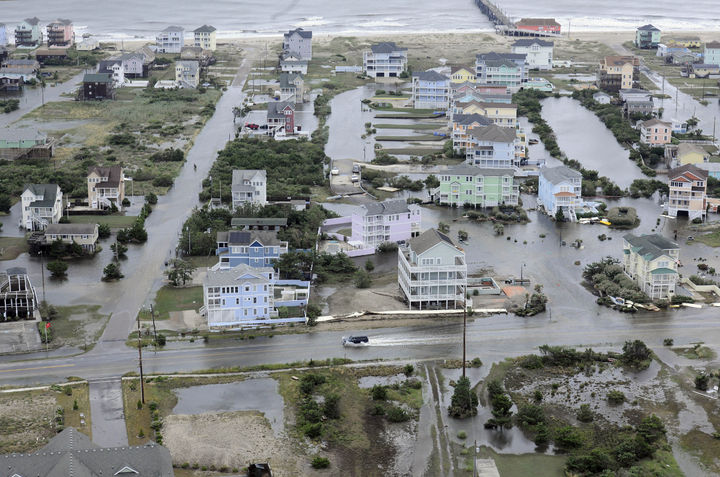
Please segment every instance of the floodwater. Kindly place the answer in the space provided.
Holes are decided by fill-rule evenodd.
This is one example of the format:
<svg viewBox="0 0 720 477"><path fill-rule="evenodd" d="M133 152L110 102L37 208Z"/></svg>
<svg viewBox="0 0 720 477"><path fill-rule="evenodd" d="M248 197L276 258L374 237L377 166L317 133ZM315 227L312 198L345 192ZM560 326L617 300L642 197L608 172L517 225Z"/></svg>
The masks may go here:
<svg viewBox="0 0 720 477"><path fill-rule="evenodd" d="M276 436L281 435L284 431L284 400L278 392L278 382L271 378L256 378L233 383L196 386L174 390L179 400L173 410L173 414L196 414L214 412L246 411L255 410L262 412L268 420Z"/></svg>
<svg viewBox="0 0 720 477"><path fill-rule="evenodd" d="M362 160L369 163L374 157L373 142L370 138L363 140L361 136L365 134L365 123L372 122L374 114L361 104L362 99L374 96L375 84L369 84L337 95L330 101L331 113L327 121L329 129L329 139L325 147L325 153L332 159L346 159L351 158L357 161L361 160L359 156L362 152Z"/></svg>

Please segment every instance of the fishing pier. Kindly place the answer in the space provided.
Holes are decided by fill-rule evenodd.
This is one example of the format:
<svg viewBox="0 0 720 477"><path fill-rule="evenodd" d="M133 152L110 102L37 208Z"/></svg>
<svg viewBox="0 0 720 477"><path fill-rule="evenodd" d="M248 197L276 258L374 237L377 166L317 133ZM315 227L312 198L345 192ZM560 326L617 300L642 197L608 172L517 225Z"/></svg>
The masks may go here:
<svg viewBox="0 0 720 477"><path fill-rule="evenodd" d="M496 32L500 34L511 36L540 37L560 37L560 35L555 33L518 28L516 24L496 5L491 0L474 0L476 5L480 10L495 26Z"/></svg>

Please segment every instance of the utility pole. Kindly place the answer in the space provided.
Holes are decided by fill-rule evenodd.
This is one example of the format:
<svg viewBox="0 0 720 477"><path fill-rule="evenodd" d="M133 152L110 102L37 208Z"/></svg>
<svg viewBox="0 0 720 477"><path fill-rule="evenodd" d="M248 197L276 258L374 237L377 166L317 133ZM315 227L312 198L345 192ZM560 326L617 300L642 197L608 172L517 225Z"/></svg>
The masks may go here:
<svg viewBox="0 0 720 477"><path fill-rule="evenodd" d="M138 325L138 342L139 364L140 377L141 391L141 401L144 405L145 402L144 383L143 373L142 360L141 330L140 327L139 315L138 317L137 323Z"/></svg>
<svg viewBox="0 0 720 477"><path fill-rule="evenodd" d="M156 348L158 343L157 337L157 333L154 315L154 310L152 302L150 305L150 309L153 326L155 345Z"/></svg>
<svg viewBox="0 0 720 477"><path fill-rule="evenodd" d="M463 306L463 346L462 369L462 377L465 378L466 376L466 333L467 311L467 274L465 280L466 281L464 289Z"/></svg>
<svg viewBox="0 0 720 477"><path fill-rule="evenodd" d="M44 303L46 301L45 288L44 269L43 254L41 249L39 252L40 256L41 266L42 288L43 297L43 301Z"/></svg>

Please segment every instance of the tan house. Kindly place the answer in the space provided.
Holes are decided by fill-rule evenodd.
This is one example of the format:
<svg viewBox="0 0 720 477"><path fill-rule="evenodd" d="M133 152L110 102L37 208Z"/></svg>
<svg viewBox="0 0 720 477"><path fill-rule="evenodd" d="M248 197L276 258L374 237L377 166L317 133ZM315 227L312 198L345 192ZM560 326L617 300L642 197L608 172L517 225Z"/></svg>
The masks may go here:
<svg viewBox="0 0 720 477"><path fill-rule="evenodd" d="M651 119L641 123L640 127L641 137L641 143L651 146L661 146L671 142L672 134L672 125L670 122L666 122L656 119Z"/></svg>
<svg viewBox="0 0 720 477"><path fill-rule="evenodd" d="M456 84L471 83L475 83L476 77L475 69L470 67L462 66L456 66L451 68L451 72L450 79L451 83Z"/></svg>
<svg viewBox="0 0 720 477"><path fill-rule="evenodd" d="M600 88L607 91L616 92L622 89L632 89L639 79L639 59L634 56L606 56L600 66L597 81Z"/></svg>
<svg viewBox="0 0 720 477"><path fill-rule="evenodd" d="M61 240L64 243L70 244L74 242L82 246L83 250L92 254L96 249L96 245L98 240L98 224L84 224L58 223L49 225L45 230L45 239L46 243L51 243L57 240Z"/></svg>
<svg viewBox="0 0 720 477"><path fill-rule="evenodd" d="M696 144L686 143L679 143L677 151L677 161L680 166L691 164L701 164L706 162L709 156L708 152L702 147Z"/></svg>
<svg viewBox="0 0 720 477"><path fill-rule="evenodd" d="M122 202L125 197L125 180L122 167L118 166L103 167L95 166L90 169L87 177L88 187L88 203L90 207L97 209L102 209L111 208L113 204L120 210L122 207Z"/></svg>
<svg viewBox="0 0 720 477"><path fill-rule="evenodd" d="M641 289L645 293L652 299L666 299L675 294L675 286L678 279L677 269L679 258L679 245L657 234L636 236L632 234L626 234L623 238L623 269L626 275L632 279Z"/></svg>
<svg viewBox="0 0 720 477"><path fill-rule="evenodd" d="M697 218L704 219L706 214L706 192L708 172L703 170L692 164L687 164L674 169L670 170L668 174L669 184L668 215L675 217L679 215L687 215L689 220L693 220Z"/></svg>
<svg viewBox="0 0 720 477"><path fill-rule="evenodd" d="M472 100L468 102L459 102L455 104L453 111L459 113L467 115L470 114L479 114L488 118L495 124L502 127L511 127L513 128L517 126L517 107L515 104L484 102Z"/></svg>
<svg viewBox="0 0 720 477"><path fill-rule="evenodd" d="M212 26L208 25L203 25L193 31L194 35L194 47L200 47L205 50L216 51L216 28Z"/></svg>

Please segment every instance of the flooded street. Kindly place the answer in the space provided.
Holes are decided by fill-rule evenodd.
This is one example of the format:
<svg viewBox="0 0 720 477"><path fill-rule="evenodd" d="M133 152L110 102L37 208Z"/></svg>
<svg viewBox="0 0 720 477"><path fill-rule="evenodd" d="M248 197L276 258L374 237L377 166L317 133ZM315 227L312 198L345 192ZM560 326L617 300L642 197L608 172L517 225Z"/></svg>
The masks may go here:
<svg viewBox="0 0 720 477"><path fill-rule="evenodd" d="M373 97L376 85L370 84L339 94L330 101L331 111L327 124L329 128L329 139L325 147L325 153L332 159L352 159L359 161L371 162L374 157L373 142L370 138L364 140L361 136L365 134L365 123L372 122L375 114L366 107L362 108L361 99Z"/></svg>

